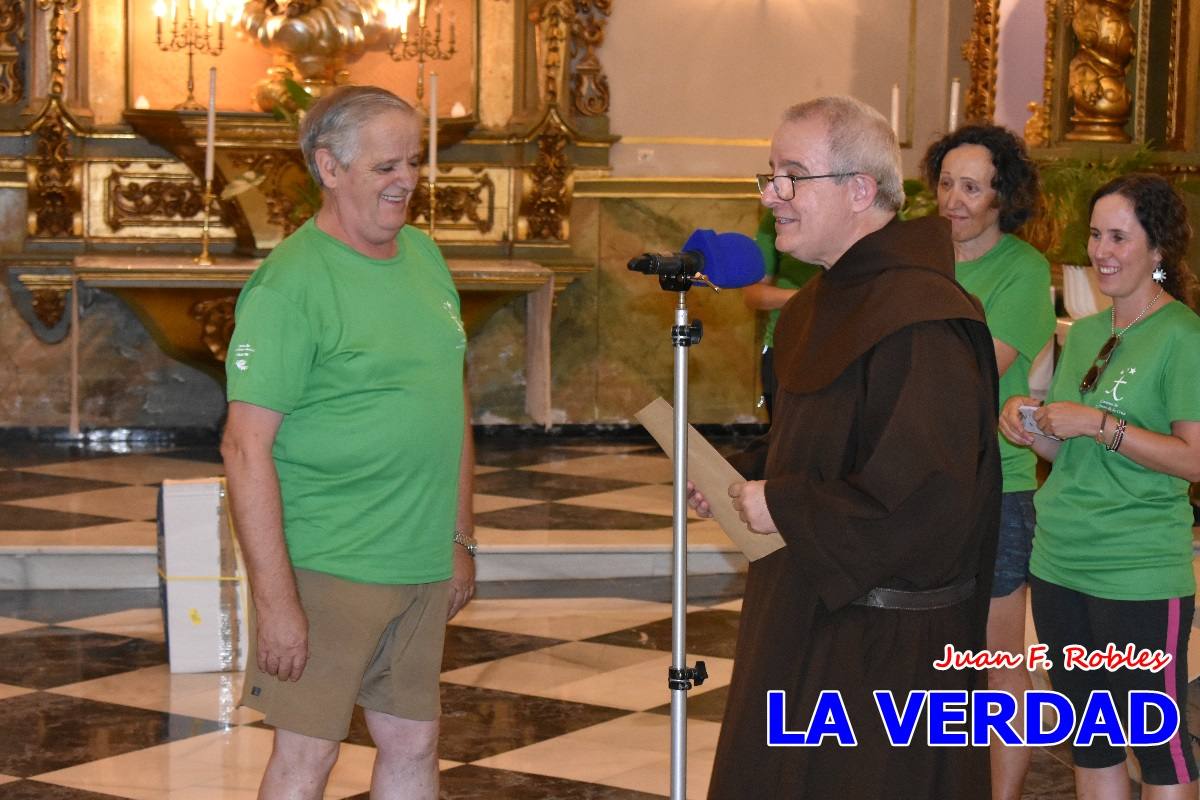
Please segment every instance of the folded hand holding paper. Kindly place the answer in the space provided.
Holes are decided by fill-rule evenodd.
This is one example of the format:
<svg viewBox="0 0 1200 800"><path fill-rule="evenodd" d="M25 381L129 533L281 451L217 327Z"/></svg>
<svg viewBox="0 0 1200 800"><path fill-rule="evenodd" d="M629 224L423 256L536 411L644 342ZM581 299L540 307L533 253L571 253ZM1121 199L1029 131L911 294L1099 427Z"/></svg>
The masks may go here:
<svg viewBox="0 0 1200 800"><path fill-rule="evenodd" d="M786 545L779 533L763 534L752 532L740 518L728 493L728 487L734 483L741 482L744 478L689 424L687 471L689 478L709 502L714 517L728 536L752 562ZM635 418L641 423L670 457L674 455L673 432L673 408L663 398L659 397L635 414Z"/></svg>

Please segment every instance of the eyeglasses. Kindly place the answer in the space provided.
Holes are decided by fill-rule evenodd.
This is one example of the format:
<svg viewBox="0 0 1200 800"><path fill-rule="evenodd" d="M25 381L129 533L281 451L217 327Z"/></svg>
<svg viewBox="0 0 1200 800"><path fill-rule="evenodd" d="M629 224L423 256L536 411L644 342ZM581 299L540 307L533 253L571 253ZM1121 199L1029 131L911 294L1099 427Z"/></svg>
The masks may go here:
<svg viewBox="0 0 1200 800"><path fill-rule="evenodd" d="M1079 388L1081 394L1086 394L1094 389L1098 381L1108 364L1117 346L1121 340L1120 336L1113 334L1103 345L1090 368L1081 381Z"/></svg>
<svg viewBox="0 0 1200 800"><path fill-rule="evenodd" d="M839 178L848 177L858 174L854 172L845 172L829 174L796 176L792 175L781 175L759 174L755 175L760 195L765 194L767 187L772 186L779 200L787 201L794 198L796 183L800 181L813 180L825 178Z"/></svg>

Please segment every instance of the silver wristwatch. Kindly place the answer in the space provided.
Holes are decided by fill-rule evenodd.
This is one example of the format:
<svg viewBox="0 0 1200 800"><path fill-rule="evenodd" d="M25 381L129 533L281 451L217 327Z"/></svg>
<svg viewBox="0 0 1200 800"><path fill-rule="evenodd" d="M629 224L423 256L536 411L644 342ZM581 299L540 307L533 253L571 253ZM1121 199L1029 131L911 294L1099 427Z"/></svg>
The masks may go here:
<svg viewBox="0 0 1200 800"><path fill-rule="evenodd" d="M475 538L462 531L456 530L453 537L453 542L464 547L471 557L475 557L478 549L478 543Z"/></svg>

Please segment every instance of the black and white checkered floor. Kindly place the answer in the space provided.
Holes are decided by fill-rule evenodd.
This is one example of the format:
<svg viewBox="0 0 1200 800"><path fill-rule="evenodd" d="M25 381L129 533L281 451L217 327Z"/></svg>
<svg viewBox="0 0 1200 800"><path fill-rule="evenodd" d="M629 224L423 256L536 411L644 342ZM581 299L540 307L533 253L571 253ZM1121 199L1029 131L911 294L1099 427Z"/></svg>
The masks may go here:
<svg viewBox="0 0 1200 800"><path fill-rule="evenodd" d="M669 578L482 583L479 597L449 627L443 666L442 796L449 798L645 798L666 796L669 785L669 696L664 677L670 660ZM253 711L236 708L240 674L172 674L168 670L156 589L0 592L0 800L139 798L252 798L270 748L271 733ZM483 544L597 536L633 544L670 536L670 469L653 445L596 440L484 441L480 442L476 510ZM213 447L131 452L9 444L0 448L0 546L154 546L155 484L162 479L210 476L220 471ZM740 607L739 575L693 577L689 589L689 660L705 659L711 679L690 694L688 795L704 797L729 680ZM325 797L366 798L373 752L365 727L356 723ZM1024 797L1051 800L1072 797L1070 772L1060 751L1037 750ZM721 536L703 525L693 525L692 536Z"/></svg>

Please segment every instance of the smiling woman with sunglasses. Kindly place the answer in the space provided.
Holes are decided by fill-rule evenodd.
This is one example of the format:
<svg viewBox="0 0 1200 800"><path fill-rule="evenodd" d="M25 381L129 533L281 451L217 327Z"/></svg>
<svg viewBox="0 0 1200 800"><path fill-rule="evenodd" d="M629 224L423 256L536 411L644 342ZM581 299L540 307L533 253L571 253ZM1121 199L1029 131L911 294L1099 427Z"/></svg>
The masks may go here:
<svg viewBox="0 0 1200 800"><path fill-rule="evenodd" d="M1197 768L1187 736L1187 646L1196 590L1192 567L1192 514L1187 495L1189 481L1200 481L1200 319L1194 311L1196 279L1183 260L1191 234L1183 201L1166 180L1154 175L1127 175L1104 185L1091 199L1089 253L1102 292L1113 299L1112 309L1074 323L1060 359L1046 404L1031 415L1039 432L1025 430L1020 407L1037 403L1030 397L1011 397L1002 410L999 430L1014 443L1029 446L1054 464L1051 474L1036 496L1037 526L1030 569L1034 621L1053 659L1069 644L1102 651L1109 643L1171 653L1173 662L1162 671L1049 669L1052 685L1081 710L1092 691L1112 691L1118 709L1125 709L1127 693L1135 689L1162 691L1176 700L1182 715L1178 733L1164 746L1135 748L1143 776L1142 800L1196 797ZM1124 748L1097 743L1073 749L1078 797L1128 796Z"/></svg>

